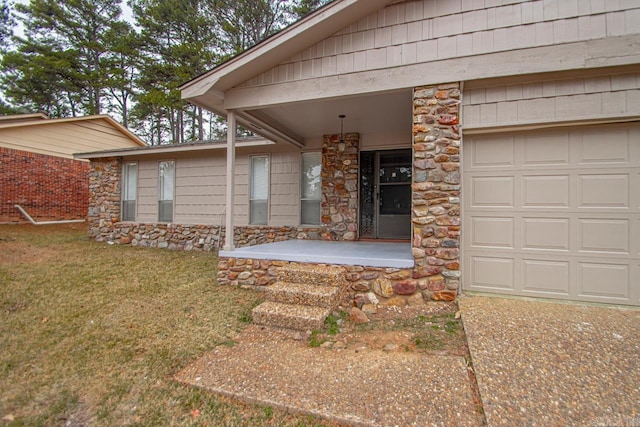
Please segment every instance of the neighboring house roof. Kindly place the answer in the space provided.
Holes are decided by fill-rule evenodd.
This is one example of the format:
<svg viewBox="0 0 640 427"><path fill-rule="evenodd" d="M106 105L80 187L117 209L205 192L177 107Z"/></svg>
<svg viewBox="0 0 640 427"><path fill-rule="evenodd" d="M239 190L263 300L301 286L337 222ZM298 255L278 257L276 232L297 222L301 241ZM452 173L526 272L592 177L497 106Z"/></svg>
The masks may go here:
<svg viewBox="0 0 640 427"><path fill-rule="evenodd" d="M75 153L75 158L82 159L94 159L110 157L130 157L150 155L179 153L201 151L224 150L227 146L226 140L216 140L214 141L196 141L188 143L159 145L155 146L148 146L141 148L128 148L80 153ZM258 137L250 137L248 138L238 138L236 142L236 147L253 147L271 145L276 144L272 141Z"/></svg>
<svg viewBox="0 0 640 427"><path fill-rule="evenodd" d="M9 123L21 122L35 120L45 120L50 119L48 115L44 113L30 113L26 114L17 114L2 116L0 116L0 124Z"/></svg>
<svg viewBox="0 0 640 427"><path fill-rule="evenodd" d="M50 119L41 114L28 115L5 116L0 119L0 147L66 158L74 158L74 153L106 149L119 149L146 146L145 142L108 115L98 115L81 117Z"/></svg>

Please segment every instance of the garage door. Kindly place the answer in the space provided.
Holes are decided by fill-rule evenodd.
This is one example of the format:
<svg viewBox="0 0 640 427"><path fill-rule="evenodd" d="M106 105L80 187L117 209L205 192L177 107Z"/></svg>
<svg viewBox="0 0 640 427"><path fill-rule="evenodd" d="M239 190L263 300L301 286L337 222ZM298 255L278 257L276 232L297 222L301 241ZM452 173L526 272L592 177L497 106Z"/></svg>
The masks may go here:
<svg viewBox="0 0 640 427"><path fill-rule="evenodd" d="M474 291L633 305L640 305L640 125L636 123L533 132L471 136L464 139L463 178L463 288Z"/></svg>

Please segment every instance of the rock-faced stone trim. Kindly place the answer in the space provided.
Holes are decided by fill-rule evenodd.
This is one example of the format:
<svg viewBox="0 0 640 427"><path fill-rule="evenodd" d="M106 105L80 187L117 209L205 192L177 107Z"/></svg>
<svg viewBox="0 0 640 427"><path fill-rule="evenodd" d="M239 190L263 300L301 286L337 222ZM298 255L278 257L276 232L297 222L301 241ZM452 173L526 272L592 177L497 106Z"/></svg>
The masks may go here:
<svg viewBox="0 0 640 427"><path fill-rule="evenodd" d="M344 147L341 143L341 135L327 135L323 136L322 159L322 196L321 207L322 239L326 240L347 241L357 240L358 221L357 214L358 203L359 133L349 133L344 135Z"/></svg>
<svg viewBox="0 0 640 427"><path fill-rule="evenodd" d="M427 299L442 300L453 300L457 296L460 280L460 229L461 225L460 208L460 144L459 109L461 94L459 82L435 86L415 87L413 94L413 173L412 196L412 252L415 262L415 267L411 278L406 286L406 292L415 284Z"/></svg>
<svg viewBox="0 0 640 427"><path fill-rule="evenodd" d="M89 207L88 218L90 230L90 236L96 238L104 233L110 233L114 224L120 221L121 209L121 190L122 164L119 158L103 158L90 161L89 186Z"/></svg>
<svg viewBox="0 0 640 427"><path fill-rule="evenodd" d="M425 303L425 297L430 297L432 291L447 291L443 276L413 280L413 269L383 268L377 267L328 265L328 267L343 269L348 289L347 302L356 304L360 308L367 304L393 306L420 305ZM217 280L219 284L250 287L259 287L271 285L279 280L279 271L286 267L294 268L313 265L284 261L222 257L218 264Z"/></svg>
<svg viewBox="0 0 640 427"><path fill-rule="evenodd" d="M91 237L97 241L108 241L118 244L175 250L190 250L209 251L219 249L221 240L224 240L224 227L205 225L154 223L115 222L99 228L97 235L91 230ZM290 227L245 226L247 227L234 227L234 239L237 247L241 247L274 242L297 239L317 239L320 233L320 228Z"/></svg>

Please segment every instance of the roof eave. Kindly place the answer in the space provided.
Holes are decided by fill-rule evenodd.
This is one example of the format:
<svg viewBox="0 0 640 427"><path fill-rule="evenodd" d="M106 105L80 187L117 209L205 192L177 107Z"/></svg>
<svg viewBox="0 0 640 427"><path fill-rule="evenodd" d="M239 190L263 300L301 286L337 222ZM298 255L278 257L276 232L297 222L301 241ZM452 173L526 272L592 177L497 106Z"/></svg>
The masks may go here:
<svg viewBox="0 0 640 427"><path fill-rule="evenodd" d="M130 157L163 154L186 152L203 151L225 150L227 146L225 142L205 143L195 143L173 144L154 146L149 146L138 148L130 148L79 153L74 153L74 158L79 159L86 160L116 157ZM250 139L237 141L236 148L247 147L254 147L272 145L276 144L273 141L261 138L252 138Z"/></svg>

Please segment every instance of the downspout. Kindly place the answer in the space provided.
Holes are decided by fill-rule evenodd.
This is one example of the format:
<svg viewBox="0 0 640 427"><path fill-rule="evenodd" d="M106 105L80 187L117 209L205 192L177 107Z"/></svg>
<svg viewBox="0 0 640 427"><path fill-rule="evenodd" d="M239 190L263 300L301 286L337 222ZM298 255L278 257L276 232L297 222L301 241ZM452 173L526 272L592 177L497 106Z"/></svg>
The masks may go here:
<svg viewBox="0 0 640 427"><path fill-rule="evenodd" d="M34 225L50 225L54 224L75 223L81 223L86 221L84 220L70 220L48 221L35 221L21 206L17 204L13 206L18 209L27 220Z"/></svg>

